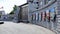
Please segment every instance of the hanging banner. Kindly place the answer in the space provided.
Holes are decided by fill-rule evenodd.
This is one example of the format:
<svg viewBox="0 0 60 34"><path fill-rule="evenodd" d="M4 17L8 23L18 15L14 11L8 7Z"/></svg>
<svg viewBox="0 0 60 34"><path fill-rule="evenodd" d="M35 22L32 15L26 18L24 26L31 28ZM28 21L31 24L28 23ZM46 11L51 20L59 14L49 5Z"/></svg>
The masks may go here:
<svg viewBox="0 0 60 34"><path fill-rule="evenodd" d="M42 21L43 17L43 12L41 12L41 20L39 21Z"/></svg>
<svg viewBox="0 0 60 34"><path fill-rule="evenodd" d="M35 20L35 14L33 14L33 20Z"/></svg>
<svg viewBox="0 0 60 34"><path fill-rule="evenodd" d="M38 13L36 13L36 20L38 20Z"/></svg>
<svg viewBox="0 0 60 34"><path fill-rule="evenodd" d="M44 13L44 21L46 21L46 15L47 17L46 12L46 10Z"/></svg>
<svg viewBox="0 0 60 34"><path fill-rule="evenodd" d="M56 22L56 18L57 16L55 11L54 14L53 22Z"/></svg>
<svg viewBox="0 0 60 34"><path fill-rule="evenodd" d="M43 11L43 18L42 18L44 22L44 20L45 16Z"/></svg>
<svg viewBox="0 0 60 34"><path fill-rule="evenodd" d="M50 11L48 10L46 11L47 15L47 19L49 23L50 21Z"/></svg>

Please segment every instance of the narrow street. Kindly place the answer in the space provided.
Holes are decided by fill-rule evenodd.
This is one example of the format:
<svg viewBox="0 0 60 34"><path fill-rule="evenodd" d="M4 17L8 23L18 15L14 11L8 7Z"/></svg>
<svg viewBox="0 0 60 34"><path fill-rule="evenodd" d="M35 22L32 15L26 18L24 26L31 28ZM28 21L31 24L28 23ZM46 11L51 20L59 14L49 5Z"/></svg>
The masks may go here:
<svg viewBox="0 0 60 34"><path fill-rule="evenodd" d="M30 24L18 23L8 22L4 22L4 24L1 24L0 27L0 34L55 34L55 33L49 30L39 26Z"/></svg>

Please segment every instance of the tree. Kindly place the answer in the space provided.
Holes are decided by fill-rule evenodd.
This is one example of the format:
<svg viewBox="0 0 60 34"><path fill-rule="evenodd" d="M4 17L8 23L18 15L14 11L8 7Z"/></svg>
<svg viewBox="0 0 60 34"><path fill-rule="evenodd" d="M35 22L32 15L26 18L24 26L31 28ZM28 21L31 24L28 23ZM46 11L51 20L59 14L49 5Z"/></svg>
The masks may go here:
<svg viewBox="0 0 60 34"><path fill-rule="evenodd" d="M11 11L10 14L14 14L14 11Z"/></svg>
<svg viewBox="0 0 60 34"><path fill-rule="evenodd" d="M8 14L14 14L14 12L17 8L16 4L15 6L14 4L13 10Z"/></svg>
<svg viewBox="0 0 60 34"><path fill-rule="evenodd" d="M2 15L0 13L0 19Z"/></svg>

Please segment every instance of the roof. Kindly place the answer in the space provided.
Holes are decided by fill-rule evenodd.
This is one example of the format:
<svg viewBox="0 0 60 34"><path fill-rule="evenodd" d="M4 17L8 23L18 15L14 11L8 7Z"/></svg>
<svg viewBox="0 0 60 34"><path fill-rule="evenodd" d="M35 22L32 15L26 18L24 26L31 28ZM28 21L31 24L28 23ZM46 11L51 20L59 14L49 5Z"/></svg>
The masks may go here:
<svg viewBox="0 0 60 34"><path fill-rule="evenodd" d="M27 3L20 5L19 7L29 4Z"/></svg>

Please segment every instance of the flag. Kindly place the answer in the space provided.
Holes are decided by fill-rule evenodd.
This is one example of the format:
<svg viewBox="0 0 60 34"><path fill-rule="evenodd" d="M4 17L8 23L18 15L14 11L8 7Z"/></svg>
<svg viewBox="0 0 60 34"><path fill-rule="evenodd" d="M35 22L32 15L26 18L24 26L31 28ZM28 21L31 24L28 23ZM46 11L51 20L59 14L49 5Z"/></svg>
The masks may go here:
<svg viewBox="0 0 60 34"><path fill-rule="evenodd" d="M54 16L53 20L55 23L56 19L56 15L57 17L56 12L54 12Z"/></svg>
<svg viewBox="0 0 60 34"><path fill-rule="evenodd" d="M44 22L45 16L44 11L43 13L43 18L42 18Z"/></svg>
<svg viewBox="0 0 60 34"><path fill-rule="evenodd" d="M39 19L39 12L38 14L38 21Z"/></svg>
<svg viewBox="0 0 60 34"><path fill-rule="evenodd" d="M33 13L32 15L32 21L33 19Z"/></svg>
<svg viewBox="0 0 60 34"><path fill-rule="evenodd" d="M44 12L44 21L46 21L46 12Z"/></svg>
<svg viewBox="0 0 60 34"><path fill-rule="evenodd" d="M41 20L39 21L42 21L43 12L41 12Z"/></svg>
<svg viewBox="0 0 60 34"><path fill-rule="evenodd" d="M49 11L48 22L50 22L50 11Z"/></svg>
<svg viewBox="0 0 60 34"><path fill-rule="evenodd" d="M50 10L47 14L47 17L49 23L50 21Z"/></svg>

